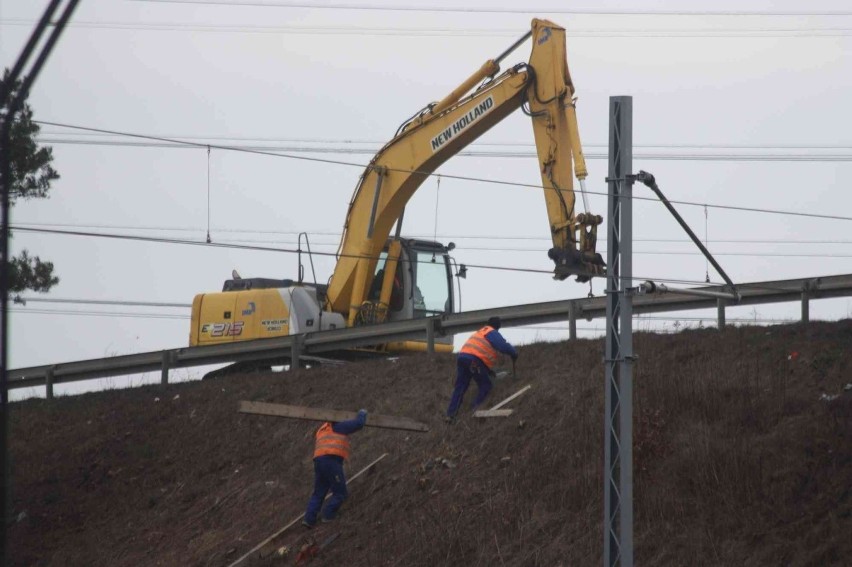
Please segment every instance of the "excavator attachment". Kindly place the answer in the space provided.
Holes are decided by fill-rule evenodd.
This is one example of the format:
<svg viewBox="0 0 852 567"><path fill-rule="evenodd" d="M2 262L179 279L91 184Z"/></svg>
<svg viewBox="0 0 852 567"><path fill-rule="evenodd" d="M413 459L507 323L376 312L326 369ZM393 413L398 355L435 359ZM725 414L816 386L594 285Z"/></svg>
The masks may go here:
<svg viewBox="0 0 852 567"><path fill-rule="evenodd" d="M563 249L551 248L548 252L548 256L555 262L554 275L554 279L561 281L571 276L576 276L576 281L580 283L588 282L593 277L600 277L605 276L605 263L601 255L596 253L591 257L579 253L575 250L571 249Z"/></svg>
<svg viewBox="0 0 852 567"><path fill-rule="evenodd" d="M606 271L605 262L601 255L596 252L597 236L597 229L603 220L601 216L581 213L575 217L574 238L569 239L567 247L554 247L548 250L548 257L554 261L554 279L561 281L571 276L576 276L576 282L587 282L593 277L604 276Z"/></svg>

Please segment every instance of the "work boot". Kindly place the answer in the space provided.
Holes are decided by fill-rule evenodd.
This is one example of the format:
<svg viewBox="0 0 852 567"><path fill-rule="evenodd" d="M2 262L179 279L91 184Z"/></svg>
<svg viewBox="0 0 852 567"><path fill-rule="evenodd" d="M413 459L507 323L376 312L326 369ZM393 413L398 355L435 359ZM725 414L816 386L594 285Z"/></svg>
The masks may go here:
<svg viewBox="0 0 852 567"><path fill-rule="evenodd" d="M320 521L324 524L330 523L336 521L336 517L334 518L328 518L323 516Z"/></svg>
<svg viewBox="0 0 852 567"><path fill-rule="evenodd" d="M456 417L454 416L445 416L444 420L448 425L452 425L455 423Z"/></svg>
<svg viewBox="0 0 852 567"><path fill-rule="evenodd" d="M315 527L315 523L310 523L306 520L304 518L301 522L301 525L308 529L312 529Z"/></svg>

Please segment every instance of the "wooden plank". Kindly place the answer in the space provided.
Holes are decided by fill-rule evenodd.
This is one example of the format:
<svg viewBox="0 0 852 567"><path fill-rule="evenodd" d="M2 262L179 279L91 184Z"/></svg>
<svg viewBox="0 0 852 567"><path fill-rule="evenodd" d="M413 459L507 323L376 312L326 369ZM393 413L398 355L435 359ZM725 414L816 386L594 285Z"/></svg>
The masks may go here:
<svg viewBox="0 0 852 567"><path fill-rule="evenodd" d="M257 552L261 551L264 547L273 546L273 541L294 525L301 521L304 516L304 512L286 525L278 530L246 553L230 564L228 567L235 567L243 563L244 561ZM347 487L352 482L387 456L389 453L384 453L347 480Z"/></svg>
<svg viewBox="0 0 852 567"><path fill-rule="evenodd" d="M530 389L531 389L531 385L527 385L516 393L505 399L496 405L489 409L493 410L491 411L500 409L501 407L523 394Z"/></svg>
<svg viewBox="0 0 852 567"><path fill-rule="evenodd" d="M477 418L502 417L507 417L512 414L514 410L510 409L498 409L494 410L478 410L474 412L473 416Z"/></svg>
<svg viewBox="0 0 852 567"><path fill-rule="evenodd" d="M329 421L336 422L353 419L357 416L357 412L269 403L259 402L241 401L238 408L238 412L319 421ZM426 424L408 418L375 414L370 413L364 426L394 429L398 429L422 432L430 431Z"/></svg>

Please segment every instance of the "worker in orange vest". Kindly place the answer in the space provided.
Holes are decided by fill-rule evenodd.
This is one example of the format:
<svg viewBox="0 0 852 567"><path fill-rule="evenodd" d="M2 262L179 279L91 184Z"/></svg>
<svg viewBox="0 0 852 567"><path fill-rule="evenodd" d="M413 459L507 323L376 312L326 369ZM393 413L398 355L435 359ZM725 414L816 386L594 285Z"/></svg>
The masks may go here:
<svg viewBox="0 0 852 567"><path fill-rule="evenodd" d="M457 374L454 390L447 411L446 422L453 423L472 378L476 381L478 388L477 395L472 404L472 410L476 409L487 397L493 386L490 377L499 358L499 353L509 355L513 361L517 359L518 355L517 351L499 332L501 324L500 318L495 316L490 318L487 325L472 335L462 347L457 358Z"/></svg>
<svg viewBox="0 0 852 567"><path fill-rule="evenodd" d="M302 523L306 528L314 528L322 510L321 521L326 522L334 520L338 510L348 495L343 467L343 463L350 458L350 446L349 435L363 428L367 418L367 409L361 409L355 419L338 422L324 422L315 434L314 467L314 487ZM323 509L323 502L330 489L332 495Z"/></svg>

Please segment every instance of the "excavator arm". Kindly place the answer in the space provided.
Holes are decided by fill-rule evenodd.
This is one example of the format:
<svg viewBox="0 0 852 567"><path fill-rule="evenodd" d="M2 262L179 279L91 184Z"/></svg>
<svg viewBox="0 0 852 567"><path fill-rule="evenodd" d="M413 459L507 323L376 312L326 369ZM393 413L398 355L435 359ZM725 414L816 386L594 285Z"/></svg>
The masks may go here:
<svg viewBox="0 0 852 567"><path fill-rule="evenodd" d="M359 310L367 297L378 259L386 245L393 225L399 221L409 200L424 181L442 164L518 108L528 103L536 143L553 246L548 253L555 263L555 278L562 279L575 274L580 282L604 272L603 260L595 253L596 231L602 217L588 214L574 215L573 173L581 180L587 175L579 139L574 102L574 89L568 71L564 29L549 21L533 19L531 31L495 60L491 60L440 102L428 106L413 119L402 126L396 136L379 151L362 174L349 205L335 270L329 285L327 297L329 310L346 315L350 326L355 324ZM499 62L530 35L533 45L529 63L519 64L500 74ZM391 278L387 275L381 296L387 296ZM399 258L394 250L389 250L389 259Z"/></svg>

